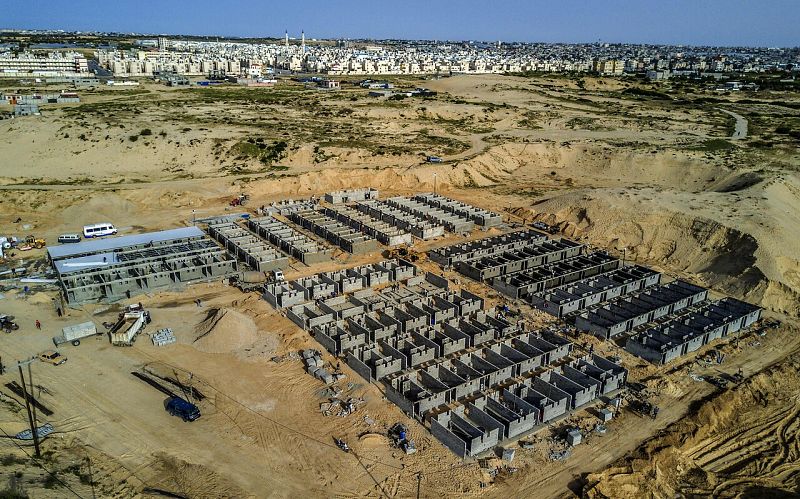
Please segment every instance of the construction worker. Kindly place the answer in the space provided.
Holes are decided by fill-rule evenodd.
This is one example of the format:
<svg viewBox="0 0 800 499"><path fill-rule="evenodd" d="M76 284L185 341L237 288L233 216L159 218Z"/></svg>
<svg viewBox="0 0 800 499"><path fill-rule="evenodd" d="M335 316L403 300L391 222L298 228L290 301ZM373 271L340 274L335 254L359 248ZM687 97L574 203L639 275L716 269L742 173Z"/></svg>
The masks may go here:
<svg viewBox="0 0 800 499"><path fill-rule="evenodd" d="M35 322L35 326L37 330L41 330L41 324L39 320L36 320Z"/></svg>

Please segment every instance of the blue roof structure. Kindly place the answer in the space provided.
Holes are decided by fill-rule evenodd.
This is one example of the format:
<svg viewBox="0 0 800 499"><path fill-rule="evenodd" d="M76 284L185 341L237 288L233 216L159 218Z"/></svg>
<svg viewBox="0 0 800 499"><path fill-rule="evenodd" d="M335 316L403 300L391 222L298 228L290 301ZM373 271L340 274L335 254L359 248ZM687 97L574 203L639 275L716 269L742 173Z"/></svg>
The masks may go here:
<svg viewBox="0 0 800 499"><path fill-rule="evenodd" d="M79 243L65 244L48 247L48 253L51 260L60 260L74 256L97 255L90 260L94 261L98 259L102 260L102 256L97 253L107 253L119 249L132 246L143 245L153 242L159 242L179 239L204 237L205 233L197 227L193 226L155 232L99 239L85 240Z"/></svg>

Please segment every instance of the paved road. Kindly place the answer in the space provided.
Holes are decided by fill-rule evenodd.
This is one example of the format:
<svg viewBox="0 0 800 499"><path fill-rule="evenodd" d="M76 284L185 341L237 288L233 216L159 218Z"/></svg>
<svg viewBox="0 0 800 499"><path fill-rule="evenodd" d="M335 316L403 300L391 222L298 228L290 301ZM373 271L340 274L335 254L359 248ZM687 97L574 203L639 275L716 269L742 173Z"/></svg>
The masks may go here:
<svg viewBox="0 0 800 499"><path fill-rule="evenodd" d="M735 118L736 120L734 132L730 138L734 140L737 140L746 138L748 134L748 123L747 119L743 116L739 114L721 108L717 108L718 110L731 116Z"/></svg>

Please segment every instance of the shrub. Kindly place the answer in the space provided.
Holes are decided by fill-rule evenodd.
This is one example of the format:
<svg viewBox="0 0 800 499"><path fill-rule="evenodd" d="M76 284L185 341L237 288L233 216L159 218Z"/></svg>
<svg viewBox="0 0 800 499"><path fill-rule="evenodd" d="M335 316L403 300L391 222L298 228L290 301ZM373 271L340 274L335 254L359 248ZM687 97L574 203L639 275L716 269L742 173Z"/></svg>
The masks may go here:
<svg viewBox="0 0 800 499"><path fill-rule="evenodd" d="M146 128L146 129L141 130L140 135L143 136L148 136L152 135L152 131L150 129Z"/></svg>

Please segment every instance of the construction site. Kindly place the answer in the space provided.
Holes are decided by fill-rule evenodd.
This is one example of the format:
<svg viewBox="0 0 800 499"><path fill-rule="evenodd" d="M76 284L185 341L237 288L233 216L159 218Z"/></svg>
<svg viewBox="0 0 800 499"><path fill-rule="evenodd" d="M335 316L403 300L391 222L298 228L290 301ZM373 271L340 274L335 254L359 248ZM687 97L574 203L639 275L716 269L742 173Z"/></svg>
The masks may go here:
<svg viewBox="0 0 800 499"><path fill-rule="evenodd" d="M151 135L113 135L126 159L132 151L170 155L147 164L175 164L169 174L149 170L139 178L128 175L137 165L122 162L118 173L97 169L97 185L73 176L49 183L2 176L3 260L0 267L0 492L12 485L32 497L590 497L756 497L751 490L793 491L796 483L796 390L797 336L792 245L780 228L744 204L757 201L792 223L793 204L778 204L780 181L742 188L738 175L696 153L624 152L591 141L619 139L620 131L557 129L571 144L534 142L552 129L520 131L515 107L534 101L544 116L561 104L543 82L535 93L504 84L535 85L522 77L426 81L441 91L422 111L401 100L377 106L354 90L308 94L330 107L355 109L364 123L397 121L398 137L407 123L420 140L444 140L460 126L471 106L478 109L470 126L471 150L440 155L441 164L392 149L366 156L344 146L287 144L286 159L239 158L249 151L272 151L273 139L191 121L181 114L173 127L152 105ZM112 145L69 131L87 157ZM187 89L184 103L198 121L217 101L194 107ZM10 140L25 142L15 127L46 126L19 120L8 129ZM666 104L619 99L635 109ZM87 93L85 103L105 102L106 96ZM509 126L492 136L478 126ZM184 91L156 89L164 100ZM686 140L677 124L666 136ZM285 99L307 98L299 87ZM608 93L596 78L586 85ZM634 176L642 185L623 187ZM70 172L81 166L69 156Z"/></svg>
<svg viewBox="0 0 800 499"><path fill-rule="evenodd" d="M710 298L708 290L680 279L667 282L661 272L612 257L605 251L517 224L505 224L501 215L438 195L424 194L380 200L376 188L326 193L322 200L287 200L259 208L256 219L247 214L210 216L188 227L48 247L48 256L62 292L59 307L122 302L159 290L178 291L193 283L228 280L247 293L255 292L338 361L327 368L319 355L305 359L307 373L330 387L346 377L340 367L342 361L367 383L376 383L389 401L426 428L440 443L462 459L479 458L507 448L579 410L596 406L602 426L619 411L628 373L618 356L602 356L573 342L581 331L620 345L630 353L657 364L668 363L715 341L735 337L760 320L761 308L728 297ZM394 258L285 279L291 261L312 268L331 262L335 250L354 255L396 254L392 247L403 247L407 257L413 245L472 234L480 236L468 242L439 246L429 251L427 263ZM556 319L542 327L520 311L523 306L538 309ZM133 334L110 331L111 344L129 344L144 325L137 323ZM583 439L580 428L568 428L564 436L571 447ZM164 330L156 331L153 344L171 344ZM475 285L449 277L455 270ZM503 298L488 300L492 290L499 291ZM479 237L491 228L500 234ZM126 311L133 320L143 317Z"/></svg>

